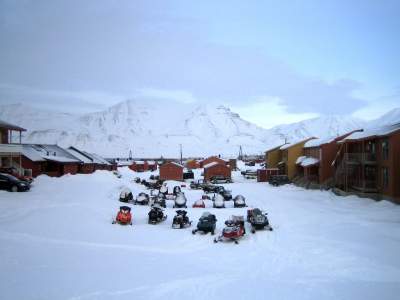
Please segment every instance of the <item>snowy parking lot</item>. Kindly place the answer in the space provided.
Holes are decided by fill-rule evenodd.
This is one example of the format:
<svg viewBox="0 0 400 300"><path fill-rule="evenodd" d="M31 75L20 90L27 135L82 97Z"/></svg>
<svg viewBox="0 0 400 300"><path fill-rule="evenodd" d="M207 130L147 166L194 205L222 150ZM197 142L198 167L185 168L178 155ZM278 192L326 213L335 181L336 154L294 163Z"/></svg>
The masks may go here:
<svg viewBox="0 0 400 300"><path fill-rule="evenodd" d="M305 190L292 185L277 187L244 179L237 173L234 178L236 183L224 185L235 194L245 195L248 207L258 207L268 212L273 231L248 232L238 245L230 242L214 244L212 235L191 235L191 230L204 210L217 214L217 233L223 229L224 221L232 215L245 215L247 208L234 208L231 200L225 209L213 209L211 201L206 201L207 209L195 209L190 206L201 197L202 191L183 188L188 200L188 215L194 223L191 228L179 230L170 229L174 212L172 200L167 202L167 220L157 225L147 225L148 206L132 206L133 226L112 225L111 222L121 204L118 200L120 191L127 185L135 195L146 189L131 180L138 175L126 168L121 170L122 177L118 178L110 172L100 171L90 175L79 175L51 178L44 176L38 177L29 193L0 192L0 299L179 299L398 299L400 292L400 207L386 201L377 202L356 197L338 197L330 192ZM140 173L145 179L151 173Z"/></svg>

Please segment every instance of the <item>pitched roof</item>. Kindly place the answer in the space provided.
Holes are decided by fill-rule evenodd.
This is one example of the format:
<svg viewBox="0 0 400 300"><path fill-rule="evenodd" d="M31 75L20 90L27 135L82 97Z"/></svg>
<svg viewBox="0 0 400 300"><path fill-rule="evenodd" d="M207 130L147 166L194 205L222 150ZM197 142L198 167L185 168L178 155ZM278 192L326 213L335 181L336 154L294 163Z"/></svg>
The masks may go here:
<svg viewBox="0 0 400 300"><path fill-rule="evenodd" d="M176 162L170 161L171 162L167 162L162 165L163 166L168 164L172 164L177 166L181 168L184 168L184 166Z"/></svg>
<svg viewBox="0 0 400 300"><path fill-rule="evenodd" d="M25 131L27 130L23 128L13 124L6 122L2 120L0 120L0 128L3 128L11 130L20 131Z"/></svg>
<svg viewBox="0 0 400 300"><path fill-rule="evenodd" d="M216 165L223 165L217 162L212 162L203 166L205 169L208 168L209 168Z"/></svg>
<svg viewBox="0 0 400 300"><path fill-rule="evenodd" d="M80 163L81 161L70 153L64 149L56 145L36 144L22 144L23 149L22 154L32 161L42 161L47 160L59 162L64 162L68 163L72 162L76 162Z"/></svg>
<svg viewBox="0 0 400 300"><path fill-rule="evenodd" d="M306 139L305 139L291 143L286 144L280 147L280 150L285 150L302 143L304 143L310 140L315 139L316 139L315 137L311 137Z"/></svg>
<svg viewBox="0 0 400 300"><path fill-rule="evenodd" d="M380 137L389 135L395 132L400 130L400 123L395 123L397 124L388 125L374 128L370 128L366 129L363 131L359 132L355 132L344 138L342 141L351 140L358 140L375 137Z"/></svg>
<svg viewBox="0 0 400 300"><path fill-rule="evenodd" d="M270 151L278 150L283 146L287 144L286 142L285 144L281 144L272 148L269 149L265 151L265 153L272 152Z"/></svg>
<svg viewBox="0 0 400 300"><path fill-rule="evenodd" d="M72 147L68 147L70 148L64 149L72 155L77 158L84 163L89 164L95 163L94 162L92 158L91 158L82 151L78 150L79 149Z"/></svg>

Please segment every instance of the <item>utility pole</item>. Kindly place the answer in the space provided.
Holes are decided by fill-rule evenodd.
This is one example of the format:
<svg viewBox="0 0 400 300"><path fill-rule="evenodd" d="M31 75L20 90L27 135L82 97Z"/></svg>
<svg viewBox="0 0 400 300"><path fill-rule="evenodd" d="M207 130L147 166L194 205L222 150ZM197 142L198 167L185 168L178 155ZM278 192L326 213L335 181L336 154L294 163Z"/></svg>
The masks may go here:
<svg viewBox="0 0 400 300"><path fill-rule="evenodd" d="M132 160L132 150L130 150L129 153L129 160Z"/></svg>
<svg viewBox="0 0 400 300"><path fill-rule="evenodd" d="M178 144L180 145L180 162L182 166L183 164L183 157L182 148L182 144Z"/></svg>
<svg viewBox="0 0 400 300"><path fill-rule="evenodd" d="M241 144L239 147L239 160L243 160L243 152Z"/></svg>

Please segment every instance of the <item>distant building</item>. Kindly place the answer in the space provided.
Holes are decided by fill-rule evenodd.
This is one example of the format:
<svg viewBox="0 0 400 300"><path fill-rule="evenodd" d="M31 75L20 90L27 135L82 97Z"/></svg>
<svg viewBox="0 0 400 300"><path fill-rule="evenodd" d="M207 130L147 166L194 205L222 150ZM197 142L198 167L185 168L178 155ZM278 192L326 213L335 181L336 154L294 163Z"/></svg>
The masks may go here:
<svg viewBox="0 0 400 300"><path fill-rule="evenodd" d="M214 161L205 165L204 166L204 179L208 181L213 177L216 176L223 176L227 178L231 178L231 168L227 165L224 163L220 163L216 161Z"/></svg>
<svg viewBox="0 0 400 300"><path fill-rule="evenodd" d="M159 167L160 175L160 179L163 180L172 180L183 181L183 173L184 167L181 165L175 162L166 162Z"/></svg>

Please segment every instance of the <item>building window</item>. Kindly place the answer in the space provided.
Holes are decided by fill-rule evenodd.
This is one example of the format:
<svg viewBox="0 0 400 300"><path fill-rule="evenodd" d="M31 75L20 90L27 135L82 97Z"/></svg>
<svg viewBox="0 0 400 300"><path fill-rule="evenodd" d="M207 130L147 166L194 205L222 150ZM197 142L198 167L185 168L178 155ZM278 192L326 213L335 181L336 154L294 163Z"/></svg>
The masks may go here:
<svg viewBox="0 0 400 300"><path fill-rule="evenodd" d="M382 141L382 156L383 160L387 160L389 157L389 143L388 139L386 139Z"/></svg>
<svg viewBox="0 0 400 300"><path fill-rule="evenodd" d="M386 189L388 187L389 183L389 172L388 168L384 167L382 169L382 184L384 189Z"/></svg>

